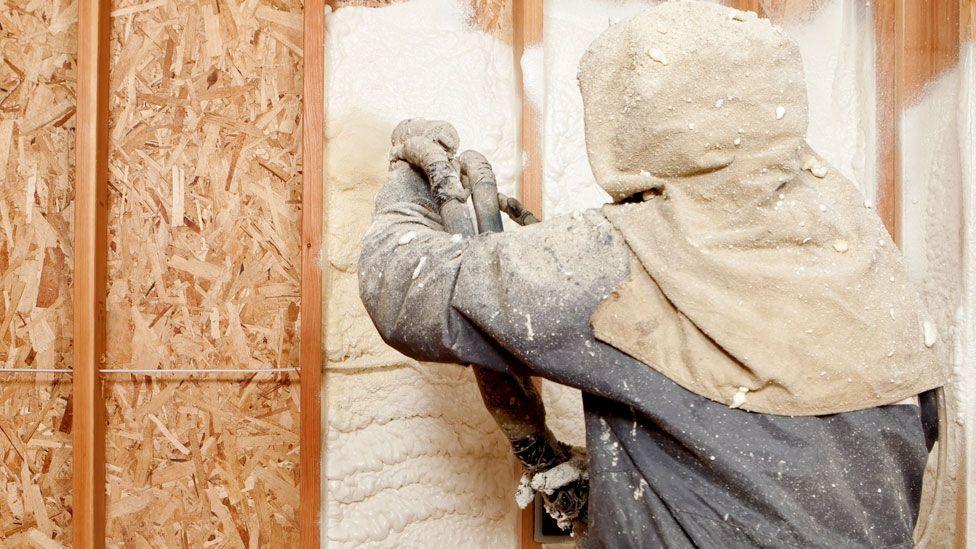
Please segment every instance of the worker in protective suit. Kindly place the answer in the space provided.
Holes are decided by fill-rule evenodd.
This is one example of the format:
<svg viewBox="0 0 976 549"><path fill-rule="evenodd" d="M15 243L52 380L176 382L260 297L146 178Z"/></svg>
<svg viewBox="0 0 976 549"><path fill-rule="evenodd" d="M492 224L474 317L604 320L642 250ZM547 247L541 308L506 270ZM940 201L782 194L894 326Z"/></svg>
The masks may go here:
<svg viewBox="0 0 976 549"><path fill-rule="evenodd" d="M364 240L359 269L362 300L385 341L418 360L470 363L509 376L537 375L582 390L586 422L589 495L587 544L596 547L911 547L931 431L924 421L916 396L945 383L946 373L938 360L939 334L925 319L896 248L879 219L854 186L806 144L807 109L802 66L796 45L766 21L715 4L683 1L663 4L611 27L593 43L580 64L588 155L597 182L615 199L613 204L502 233L460 238L444 231L439 213L445 202L464 198L430 189L424 167L397 160L376 200L374 221Z"/></svg>

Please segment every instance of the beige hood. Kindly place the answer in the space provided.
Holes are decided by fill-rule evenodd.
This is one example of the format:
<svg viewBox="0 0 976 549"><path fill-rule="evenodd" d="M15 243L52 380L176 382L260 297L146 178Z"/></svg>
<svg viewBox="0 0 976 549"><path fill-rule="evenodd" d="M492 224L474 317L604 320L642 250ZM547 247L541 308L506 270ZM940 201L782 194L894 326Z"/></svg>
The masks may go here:
<svg viewBox="0 0 976 549"><path fill-rule="evenodd" d="M759 412L789 415L820 415L893 403L944 383L947 374L937 358L938 334L924 319L899 254L881 222L854 186L806 145L807 108L803 70L797 46L766 20L710 3L682 1L663 4L609 29L593 43L579 66L589 158L598 182L617 200L643 194L643 203L606 206L605 215L626 239L636 259L630 280L599 307L592 320L596 336L656 369L689 390L725 404Z"/></svg>

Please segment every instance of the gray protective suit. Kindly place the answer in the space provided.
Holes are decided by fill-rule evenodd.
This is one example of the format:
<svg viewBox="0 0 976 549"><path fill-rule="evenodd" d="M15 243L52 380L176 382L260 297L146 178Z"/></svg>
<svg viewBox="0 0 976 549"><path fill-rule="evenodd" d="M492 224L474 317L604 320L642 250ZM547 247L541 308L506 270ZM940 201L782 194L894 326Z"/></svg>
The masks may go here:
<svg viewBox="0 0 976 549"><path fill-rule="evenodd" d="M457 241L442 230L425 179L402 163L377 195L374 221L365 238L359 270L362 298L385 342L419 360L475 364L504 371L512 363L532 374L583 390L590 480L588 544L597 547L911 547L927 451L917 405L893 405L827 416L787 417L753 413L725 406L688 391L651 368L593 337L589 319L599 303L628 277L629 251L624 240L600 212L593 210L512 231Z"/></svg>
<svg viewBox="0 0 976 549"><path fill-rule="evenodd" d="M743 19L710 4L673 3L635 19L633 32L618 27L587 57L594 67L583 75L584 98L600 105L587 107L588 146L597 179L621 202L634 193L648 200L639 205L613 205L501 233L459 239L445 232L426 179L407 163L397 162L376 199L373 223L365 237L359 267L361 298L385 342L418 360L473 364L505 373L540 376L582 390L587 430L589 501L587 546L603 547L911 547L928 447L918 405L863 405L863 409L829 415L757 413L729 406L735 384L709 383L725 373L716 359L703 369L680 334L693 334L699 346L713 343L744 376L764 369L769 375L750 389L750 402L786 411L780 401L762 397L790 369L781 355L747 357L735 349L775 349L771 346L740 344L738 324L723 324L716 339L680 305L715 290L716 283L682 289L682 281L664 284L682 258L699 252L686 245L703 232L732 227L721 254L735 254L727 264L741 266L739 250L762 248L744 268L729 273L764 273L762 261L793 245L798 261L821 257L816 287L794 307L774 294L786 319L794 310L829 311L825 292L847 287L838 277L863 256L872 280L895 280L899 268L872 258L890 256L874 252L881 224L875 218L863 232L845 228L864 224L851 207L850 183L804 172L802 141L806 106L793 91L803 75L789 45L770 28L750 22L737 37L779 66L783 86L770 86L753 77L737 97L777 125L757 124L739 133L713 96L699 96L700 81L666 75L686 57L721 50L705 26L721 29ZM654 337L629 355L594 335L591 319L608 296L619 296L639 268L661 285L667 305L687 329L668 341L676 363L703 381L685 385L718 388L713 399L682 386L639 355L653 356ZM753 237L789 225L774 196L788 206L794 201L818 232L814 239ZM690 228L688 234L658 230L690 249L673 264L654 263L655 254L635 254L635 243L670 250L672 241L655 240L651 228ZM800 347L831 344L816 333L790 347L790 325L782 321L771 332L813 372L818 360ZM831 223L817 193L823 193L855 222ZM769 286L729 284L732 306ZM860 345L864 328L834 326L848 346ZM638 332L651 333L672 320L641 317ZM836 372L855 372L864 365L839 357ZM784 402L803 400L803 384L794 385ZM751 329L753 342L763 340L761 314ZM704 140L694 131L708 130L707 154L694 153ZM774 115L777 103L791 99L789 115ZM723 256L705 245L701 263ZM647 35L660 43L645 55ZM682 261L681 268L694 275L694 262ZM799 289L810 280L788 275ZM674 108L663 100L690 97ZM698 125L689 124L679 116L693 116ZM665 134L666 148L653 146ZM694 223L681 221L699 210Z"/></svg>

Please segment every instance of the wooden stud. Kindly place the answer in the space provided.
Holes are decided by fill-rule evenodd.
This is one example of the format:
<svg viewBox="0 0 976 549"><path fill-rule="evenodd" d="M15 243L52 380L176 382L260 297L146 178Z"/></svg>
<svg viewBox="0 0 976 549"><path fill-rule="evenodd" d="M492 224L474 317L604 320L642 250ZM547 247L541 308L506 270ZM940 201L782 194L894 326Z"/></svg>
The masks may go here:
<svg viewBox="0 0 976 549"><path fill-rule="evenodd" d="M900 0L878 0L874 6L876 103L877 161L877 172L876 205L878 213L895 242L900 245L901 205L900 174L900 143L897 132L902 99L897 77L902 60L901 45L902 27L895 22L901 21Z"/></svg>
<svg viewBox="0 0 976 549"><path fill-rule="evenodd" d="M517 89L521 95L521 115L520 148L525 162L521 175L518 195L523 204L541 219L543 214L541 140L539 130L539 117L542 113L535 112L535 108L524 89L521 62L523 52L528 48L541 45L543 36L543 0L514 0L513 9L513 46Z"/></svg>
<svg viewBox="0 0 976 549"><path fill-rule="evenodd" d="M524 205L541 219L543 214L542 161L541 136L539 130L539 116L543 113L537 113L535 107L525 91L521 66L521 60L525 50L532 47L541 46L543 37L543 21L544 13L542 0L514 0L512 8L513 16L513 45L516 86L521 98L520 156L524 159L518 191L519 198ZM516 527L517 531L517 541L519 549L536 549L542 546L534 539L534 503L519 511ZM521 468L516 466L516 477L521 476ZM535 380L538 387L540 380Z"/></svg>
<svg viewBox="0 0 976 549"><path fill-rule="evenodd" d="M960 5L952 1L924 2L901 1L902 18L899 23L903 30L900 48L903 58L901 81L906 107L921 97L924 86L935 79L945 71L958 66L960 38Z"/></svg>
<svg viewBox="0 0 976 549"><path fill-rule="evenodd" d="M976 0L960 0L960 22L959 35L960 43L964 43L976 41Z"/></svg>
<svg viewBox="0 0 976 549"><path fill-rule="evenodd" d="M976 506L976 457L973 453L976 449L976 438L973 434L974 424L970 423L965 431L970 443L963 448L964 453L958 479L956 518L957 528L957 540L969 540L976 528L976 512L969 511ZM959 35L960 50L964 44L976 42L976 0L960 0ZM976 154L972 150L969 154Z"/></svg>
<svg viewBox="0 0 976 549"><path fill-rule="evenodd" d="M976 455L971 455L976 449L976 439L972 432L974 423L970 423L966 431L971 442L963 451L969 455L964 455L962 461L963 465L959 475L959 488L957 494L957 508L958 540L969 540L976 528L976 512L969 511L976 506ZM960 45L976 41L976 0L960 0L960 20L959 37Z"/></svg>
<svg viewBox="0 0 976 549"><path fill-rule="evenodd" d="M877 188L877 210L895 242L901 244L901 214L902 210L900 121L903 111L920 96L925 85L958 63L961 16L965 18L966 5L947 2L922 3L905 0L878 0L874 5L876 56L876 98L878 179Z"/></svg>
<svg viewBox="0 0 976 549"><path fill-rule="evenodd" d="M80 549L103 547L105 542L105 465L104 460L105 420L104 403L98 371L104 358L106 319L105 315L106 243L108 132L109 0L80 0L78 4L78 74L77 79L76 190L74 235L73 337L74 341L73 380L73 546Z"/></svg>
<svg viewBox="0 0 976 549"><path fill-rule="evenodd" d="M540 549L542 545L535 541L534 532L534 525L535 505L533 501L524 509L519 509L516 523L517 533L517 547L520 549ZM517 465L515 469L516 477L520 477L522 473L521 467Z"/></svg>
<svg viewBox="0 0 976 549"><path fill-rule="evenodd" d="M321 463L322 300L322 275L320 260L323 226L323 205L324 73L324 0L307 0L304 6L303 43L303 107L302 142L303 146L302 199L302 247L300 333L300 503L299 518L301 547L305 549L318 548L320 543Z"/></svg>

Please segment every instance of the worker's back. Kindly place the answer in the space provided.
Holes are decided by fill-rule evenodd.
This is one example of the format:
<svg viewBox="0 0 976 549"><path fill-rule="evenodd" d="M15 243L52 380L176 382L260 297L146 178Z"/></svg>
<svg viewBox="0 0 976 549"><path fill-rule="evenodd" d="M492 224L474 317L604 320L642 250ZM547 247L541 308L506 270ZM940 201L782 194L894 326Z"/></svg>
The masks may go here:
<svg viewBox="0 0 976 549"><path fill-rule="evenodd" d="M449 361L503 369L513 366L584 391L590 476L589 543L607 546L741 546L910 547L927 453L917 405L892 405L826 416L792 417L755 413L718 403L688 391L649 366L595 338L589 321L594 311L628 276L634 260L624 240L599 210L593 210L504 233L460 240L438 230L436 215L406 198L421 190L424 181L407 169L387 183L414 190L381 193L375 221L365 240L359 268L363 299L382 336L396 348L419 359Z"/></svg>
<svg viewBox="0 0 976 549"><path fill-rule="evenodd" d="M474 242L464 254L452 300L453 308L501 347L511 350L533 373L584 390L590 482L589 538L608 547L642 546L697 546L910 547L927 453L917 404L892 405L826 416L789 417L749 412L719 403L686 390L651 367L594 338L589 320L598 306L621 282L634 262L626 244L598 210L560 218L481 242ZM455 339L457 349L475 347Z"/></svg>

